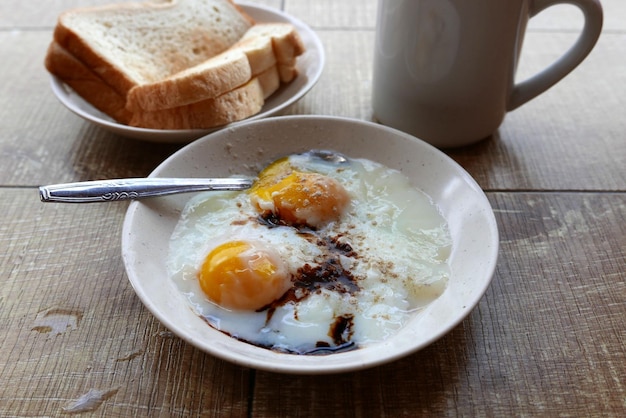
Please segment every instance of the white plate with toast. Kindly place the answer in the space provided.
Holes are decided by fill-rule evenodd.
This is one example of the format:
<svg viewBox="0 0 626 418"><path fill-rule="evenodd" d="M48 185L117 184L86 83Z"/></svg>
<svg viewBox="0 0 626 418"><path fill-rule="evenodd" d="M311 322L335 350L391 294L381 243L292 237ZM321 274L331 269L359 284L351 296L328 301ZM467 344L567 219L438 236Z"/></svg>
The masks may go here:
<svg viewBox="0 0 626 418"><path fill-rule="evenodd" d="M244 120L246 121L254 120L272 116L279 115L305 95L317 82L323 70L325 62L325 55L322 43L316 33L307 25L301 21L279 10L255 4L243 3L238 3L246 13L259 23L283 22L292 24L297 30L306 49L303 55L299 56L296 65L298 75L291 83L281 86L279 90L267 98L260 112ZM152 142L175 143L188 143L207 134L233 125L239 122L210 129L163 130L134 127L119 123L84 100L57 77L51 75L51 87L58 100L71 111L86 120L109 131L124 137Z"/></svg>

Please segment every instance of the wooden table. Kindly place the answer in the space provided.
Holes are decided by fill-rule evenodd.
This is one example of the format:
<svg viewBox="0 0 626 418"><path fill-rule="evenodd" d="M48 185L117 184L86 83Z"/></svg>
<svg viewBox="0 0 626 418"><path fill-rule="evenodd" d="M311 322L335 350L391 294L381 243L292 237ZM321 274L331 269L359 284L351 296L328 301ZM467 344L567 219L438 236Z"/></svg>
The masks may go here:
<svg viewBox="0 0 626 418"><path fill-rule="evenodd" d="M245 369L214 358L181 341L159 323L139 301L127 279L120 253L120 232L127 204L78 205L40 204L35 186L50 183L145 175L180 146L131 141L95 127L66 110L52 95L42 61L58 14L64 9L108 0L42 2L31 0L3 0L0 6L0 326L0 416L59 416L87 393L93 402L82 406L94 416L407 416L625 416L626 410L626 1L604 0L605 29L595 49L580 67L547 93L510 114L494 137L474 146L447 152L479 182L492 204L501 233L501 252L494 281L476 309L448 335L420 352L390 364L363 371L331 376L290 376ZM372 120L370 100L376 2L372 0L265 0L260 3L280 8L306 22L317 31L326 48L327 66L319 84L288 113L335 115ZM561 7L534 19L526 39L520 78L531 74L558 56L574 39L581 20L575 8Z"/></svg>

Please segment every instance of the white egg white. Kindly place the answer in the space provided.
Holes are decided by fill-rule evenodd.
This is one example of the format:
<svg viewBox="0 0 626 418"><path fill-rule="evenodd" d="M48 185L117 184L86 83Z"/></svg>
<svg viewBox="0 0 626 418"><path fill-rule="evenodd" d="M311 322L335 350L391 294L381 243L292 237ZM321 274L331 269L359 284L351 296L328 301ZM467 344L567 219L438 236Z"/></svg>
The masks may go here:
<svg viewBox="0 0 626 418"><path fill-rule="evenodd" d="M199 314L214 327L236 338L264 347L287 352L300 353L330 352L337 347L355 348L385 340L444 291L449 273L448 258L451 246L451 239L445 221L429 197L412 187L406 177L397 171L365 159L351 159L348 164L334 165L297 156L290 156L292 165L303 171L313 171L333 177L341 183L350 195L351 203L342 218L314 231L304 231L288 226L269 226L261 222L246 192L213 192L196 195L187 205L171 238L168 262L169 274ZM291 299L260 312L226 310L209 301L198 286L197 272L207 254L218 245L231 240L253 241L261 242L279 252L297 282L302 267L320 268L330 256L358 288L347 291L342 285L331 288L322 287L312 291L295 287ZM333 242L327 247L319 242Z"/></svg>

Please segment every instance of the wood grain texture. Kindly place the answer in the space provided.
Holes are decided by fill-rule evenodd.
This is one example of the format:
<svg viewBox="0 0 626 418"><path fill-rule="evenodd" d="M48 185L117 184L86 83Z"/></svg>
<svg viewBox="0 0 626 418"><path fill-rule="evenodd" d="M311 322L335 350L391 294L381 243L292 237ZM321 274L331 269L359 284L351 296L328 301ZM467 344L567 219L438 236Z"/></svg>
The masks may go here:
<svg viewBox="0 0 626 418"><path fill-rule="evenodd" d="M626 154L626 118L622 117L626 85L626 1L604 0L605 28L597 46L585 62L554 88L509 115L495 136L471 147L445 151L468 171L487 192L500 228L501 244L496 276L483 299L462 323L428 348L391 364L355 373L326 376L287 376L249 370L220 361L191 347L162 326L138 300L125 274L120 253L120 235L126 204L58 205L39 203L35 185L102 178L144 176L181 146L129 140L96 128L65 109L52 94L42 61L59 11L73 7L111 2L107 0L36 2L32 0L7 0L0 3L0 120L0 326L0 416L66 416L85 394L91 398L85 416L187 417L374 416L599 416L620 417L626 415ZM257 2L283 9L316 28L327 52L326 68L318 84L288 114L321 114L373 120L370 103L376 0L266 0ZM555 60L574 40L581 21L576 9L561 5L539 15L530 23L518 76L526 78Z"/></svg>
<svg viewBox="0 0 626 418"><path fill-rule="evenodd" d="M285 11L290 14L302 20L315 29L319 30L332 29L360 29L367 28L372 29L375 27L377 8L377 1L372 1L350 0L344 1L322 0L313 1L303 0L285 0Z"/></svg>
<svg viewBox="0 0 626 418"><path fill-rule="evenodd" d="M617 68L626 66L626 34L608 33L602 37L597 47L586 61L563 81L543 95L508 115L500 129L493 137L473 147L448 152L472 174L483 188L493 190L539 189L546 190L623 190L626 185L626 143L623 139L626 121L620 114L626 91L626 72L610 71L598 78L608 62ZM179 146L154 144L125 139L91 125L65 109L51 93L42 61L51 35L50 31L21 32L0 32L0 53L12 59L0 62L0 71L15 82L0 85L0 116L3 121L0 160L0 181L9 185L33 185L51 182L146 175ZM319 34L326 48L327 64L321 79L311 92L288 111L292 114L323 114L371 120L371 64L373 57L373 31L320 30ZM531 33L527 36L526 52L522 60L521 77L529 75L544 67L572 42L575 35L570 33L553 34Z"/></svg>
<svg viewBox="0 0 626 418"><path fill-rule="evenodd" d="M361 372L343 375L296 377L257 372L253 415L267 416L372 416L618 416L626 410L626 377L623 372L626 358L626 327L623 318L626 301L626 288L621 271L626 261L626 197L622 194L514 193L489 193L501 233L500 261L492 284L478 306L456 329L426 349L392 364Z"/></svg>
<svg viewBox="0 0 626 418"><path fill-rule="evenodd" d="M96 409L99 416L201 416L218 412L224 416L246 416L250 371L228 364L202 353L176 337L161 325L143 306L133 291L123 268L120 247L121 224L126 206L122 203L95 205L59 205L39 203L35 189L12 190L0 189L0 212L3 216L0 232L0 267L2 282L0 289L0 325L4 335L0 346L0 416L57 416L91 389L116 393Z"/></svg>
<svg viewBox="0 0 626 418"><path fill-rule="evenodd" d="M4 281L0 290L1 324L6 336L0 344L0 379L8 384L0 386L0 415L57 414L90 389L117 392L95 409L95 416L199 416L203 415L246 416L249 398L253 394L252 416L313 416L338 414L411 416L416 412L446 415L457 414L499 416L512 411L520 415L571 416L607 414L617 416L624 407L626 384L623 368L626 357L626 326L623 320L626 297L623 268L626 263L626 196L612 193L489 193L501 234L501 253L495 279L481 303L458 328L425 350L394 363L358 373L319 377L287 376L245 370L205 355L172 335L142 307L125 276L117 243L125 204L95 205L61 205L33 204L35 190L0 190L0 210L5 214L0 232L0 267Z"/></svg>
<svg viewBox="0 0 626 418"><path fill-rule="evenodd" d="M38 29L45 28L52 29L56 23L58 15L63 12L70 9L87 7L127 2L142 2L150 0L62 0L48 1L45 8L39 2L30 0L5 0L0 3L0 30L7 28L32 29ZM281 0L254 0L247 2L281 9Z"/></svg>
<svg viewBox="0 0 626 418"><path fill-rule="evenodd" d="M248 0L248 2L261 4L280 9L284 7L285 11L300 18L316 28L374 28L377 8L377 0L344 0L340 1L326 0ZM57 0L42 7L37 1L11 0L4 0L0 5L0 30L4 28L20 28L24 29L45 27L52 28L59 13L72 8L114 3L123 0ZM532 20L529 29L534 30L557 30L566 31L578 28L582 21L579 11L575 7L566 5L554 7L542 13ZM605 11L605 28L609 31L626 29L626 4L620 0L602 0L602 4Z"/></svg>

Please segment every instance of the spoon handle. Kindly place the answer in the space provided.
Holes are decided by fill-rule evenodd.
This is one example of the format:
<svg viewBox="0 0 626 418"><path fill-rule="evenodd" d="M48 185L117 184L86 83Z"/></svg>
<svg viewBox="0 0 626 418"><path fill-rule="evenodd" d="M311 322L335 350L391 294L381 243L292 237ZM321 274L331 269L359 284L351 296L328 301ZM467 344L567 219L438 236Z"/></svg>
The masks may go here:
<svg viewBox="0 0 626 418"><path fill-rule="evenodd" d="M243 178L180 179L176 178L132 178L130 179L118 179L80 182L43 186L39 187L40 198L42 202L57 202L76 203L103 202L136 199L182 193L217 190L244 190L250 188L254 179Z"/></svg>

